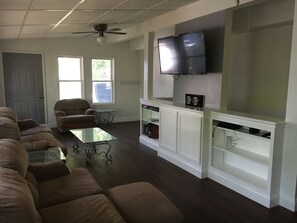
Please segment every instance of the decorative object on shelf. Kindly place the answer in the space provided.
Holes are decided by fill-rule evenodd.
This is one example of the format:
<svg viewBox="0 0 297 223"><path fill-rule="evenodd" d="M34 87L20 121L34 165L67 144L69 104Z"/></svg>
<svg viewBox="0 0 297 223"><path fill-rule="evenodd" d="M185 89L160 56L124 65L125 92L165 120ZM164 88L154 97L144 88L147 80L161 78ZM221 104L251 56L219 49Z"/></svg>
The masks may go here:
<svg viewBox="0 0 297 223"><path fill-rule="evenodd" d="M200 108L203 108L204 106L205 100L205 96L203 95L189 94L185 94L185 102L186 106L192 106Z"/></svg>

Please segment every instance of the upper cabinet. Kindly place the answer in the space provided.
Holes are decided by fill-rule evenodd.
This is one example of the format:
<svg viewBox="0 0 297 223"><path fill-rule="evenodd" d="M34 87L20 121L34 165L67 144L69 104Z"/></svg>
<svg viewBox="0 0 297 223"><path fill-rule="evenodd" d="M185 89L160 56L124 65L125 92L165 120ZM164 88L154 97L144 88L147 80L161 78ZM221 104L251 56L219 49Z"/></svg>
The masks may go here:
<svg viewBox="0 0 297 223"><path fill-rule="evenodd" d="M294 12L294 0L285 0L281 1L277 0L274 0L269 2L264 2L257 4L251 4L247 6L237 9L233 11L232 34L246 33L264 29L274 28L280 26L288 25L292 25Z"/></svg>
<svg viewBox="0 0 297 223"><path fill-rule="evenodd" d="M222 99L226 103L225 107L229 110L247 113L283 118L285 117L287 96L292 34L292 28L294 8L294 0L271 0L252 4L248 4L238 8L232 9L227 11L226 22L225 45L223 77L223 91Z"/></svg>

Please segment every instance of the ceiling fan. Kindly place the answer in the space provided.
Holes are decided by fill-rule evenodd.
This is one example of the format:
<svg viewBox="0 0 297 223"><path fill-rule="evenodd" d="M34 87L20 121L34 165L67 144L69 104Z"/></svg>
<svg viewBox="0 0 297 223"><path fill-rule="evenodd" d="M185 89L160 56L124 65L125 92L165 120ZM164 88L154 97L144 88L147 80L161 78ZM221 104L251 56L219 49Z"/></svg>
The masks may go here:
<svg viewBox="0 0 297 223"><path fill-rule="evenodd" d="M94 31L78 32L73 32L73 34L84 34L82 33L97 34L98 32L99 36L100 37L104 37L104 33L109 34L114 34L123 35L128 34L124 32L120 32L121 30L122 29L118 28L107 29L107 24L95 24L94 27L95 30Z"/></svg>

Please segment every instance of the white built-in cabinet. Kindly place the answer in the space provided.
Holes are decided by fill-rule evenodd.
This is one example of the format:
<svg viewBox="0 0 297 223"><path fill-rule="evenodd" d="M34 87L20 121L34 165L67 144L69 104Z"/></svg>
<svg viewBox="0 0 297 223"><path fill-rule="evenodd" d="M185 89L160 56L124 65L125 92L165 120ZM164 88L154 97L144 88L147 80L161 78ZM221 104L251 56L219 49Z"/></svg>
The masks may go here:
<svg viewBox="0 0 297 223"><path fill-rule="evenodd" d="M283 133L285 122L273 119L254 118L223 113L212 112L210 120L211 130L209 161L208 177L246 196L269 208L278 205L279 195L280 177L282 154Z"/></svg>
<svg viewBox="0 0 297 223"><path fill-rule="evenodd" d="M140 134L139 141L142 143L157 151L159 156L180 167L200 178L206 177L207 173L208 157L207 152L209 147L204 145L208 143L208 138L205 138L208 132L201 129L209 127L204 122L204 112L195 110L191 110L186 108L163 104L148 100L141 99L140 102ZM149 125L158 125L158 138L153 138L148 135L145 129ZM203 152L203 148L207 148L207 150Z"/></svg>
<svg viewBox="0 0 297 223"><path fill-rule="evenodd" d="M173 153L177 153L177 121L178 121L177 117L178 113L176 109L169 108L165 107L161 107L160 112L160 121L161 125L160 130L160 138L159 143L160 147Z"/></svg>
<svg viewBox="0 0 297 223"><path fill-rule="evenodd" d="M204 112L196 110L192 110L187 108L174 106L161 105L159 113L160 114L159 143L158 155L163 158L186 170L196 176L200 178L206 177L207 161L207 156L206 154L208 150L204 151L204 144L208 142L208 138L204 139L205 135L203 129L205 126L207 129L207 125L204 125ZM205 159L202 161L203 155Z"/></svg>
<svg viewBox="0 0 297 223"><path fill-rule="evenodd" d="M247 197L269 208L279 204L279 194L282 156L283 138L285 122L282 120L239 113L208 111L208 112L191 109L180 106L175 106L147 100L141 100L141 128L140 141L150 147L157 151L159 156L180 167L198 177L203 178L207 177L238 192ZM158 138L147 136L147 131L144 130L148 124L158 130Z"/></svg>
<svg viewBox="0 0 297 223"><path fill-rule="evenodd" d="M196 114L192 114L188 112L179 112L178 119L178 147L177 145L178 150L177 152L182 156L195 162L201 163L200 156L201 158L200 152L201 154L202 144L202 129L203 125L201 116Z"/></svg>

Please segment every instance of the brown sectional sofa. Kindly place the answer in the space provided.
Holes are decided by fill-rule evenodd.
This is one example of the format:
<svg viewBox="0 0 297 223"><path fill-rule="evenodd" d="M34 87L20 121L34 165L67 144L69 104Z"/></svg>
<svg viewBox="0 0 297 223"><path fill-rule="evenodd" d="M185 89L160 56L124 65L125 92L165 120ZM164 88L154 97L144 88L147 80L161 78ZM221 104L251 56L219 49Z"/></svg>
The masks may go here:
<svg viewBox="0 0 297 223"><path fill-rule="evenodd" d="M67 155L67 149L60 141L55 138L51 129L47 124L37 124L34 120L30 119L22 120L18 120L18 117L15 111L8 107L0 107L0 139L7 138L16 140L21 142L25 147L27 151L34 150L39 150L46 149L50 147L60 147L65 155Z"/></svg>
<svg viewBox="0 0 297 223"><path fill-rule="evenodd" d="M99 185L86 168L78 168L70 172L67 167L63 162L57 161L47 163L30 165L28 163L28 155L23 145L17 141L9 139L0 139L0 222L11 223L38 223L42 222L51 223L95 223L99 222L110 223L128 222L137 223L156 223L161 222L176 223L185 221L182 214L179 211L164 194L150 184L143 182L124 185L105 190Z"/></svg>

